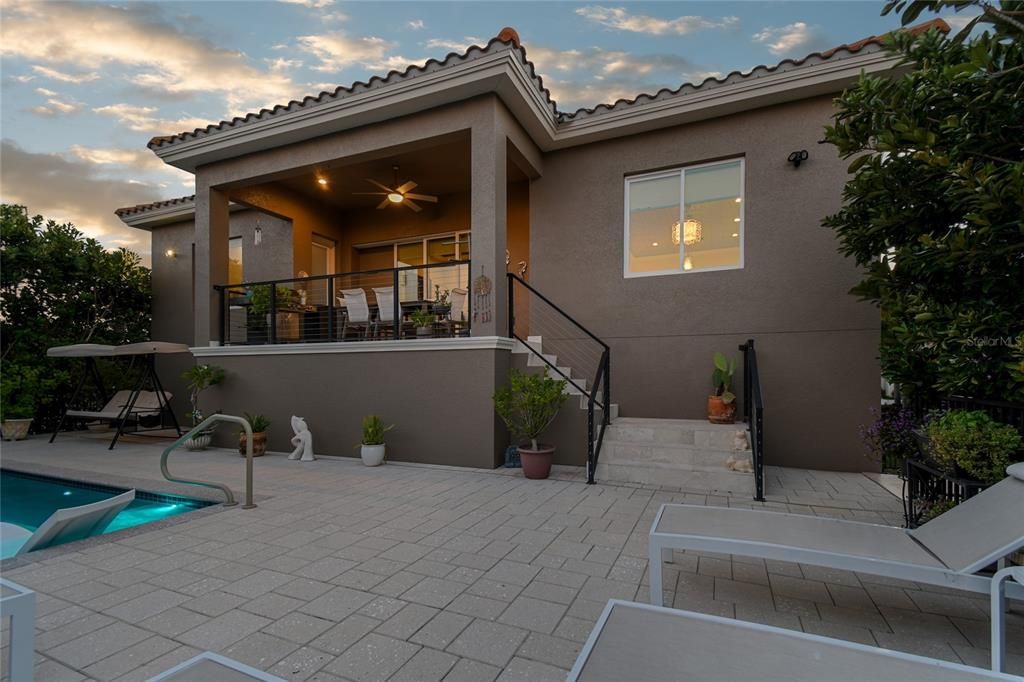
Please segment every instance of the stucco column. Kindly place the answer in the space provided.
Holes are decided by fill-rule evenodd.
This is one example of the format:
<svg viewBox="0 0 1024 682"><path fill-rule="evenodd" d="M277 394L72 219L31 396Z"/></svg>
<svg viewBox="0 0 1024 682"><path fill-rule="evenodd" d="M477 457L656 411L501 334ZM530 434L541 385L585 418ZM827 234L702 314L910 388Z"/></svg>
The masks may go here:
<svg viewBox="0 0 1024 682"><path fill-rule="evenodd" d="M507 236L506 136L494 117L490 116L481 125L473 126L471 134L471 253L470 294L473 307L472 336L507 336L507 284L505 259ZM474 284L482 274L491 280L490 297L482 302L475 294Z"/></svg>
<svg viewBox="0 0 1024 682"><path fill-rule="evenodd" d="M225 193L208 187L199 176L197 180L195 207L195 255L194 300L195 346L219 345L220 298L212 285L228 283L229 200Z"/></svg>

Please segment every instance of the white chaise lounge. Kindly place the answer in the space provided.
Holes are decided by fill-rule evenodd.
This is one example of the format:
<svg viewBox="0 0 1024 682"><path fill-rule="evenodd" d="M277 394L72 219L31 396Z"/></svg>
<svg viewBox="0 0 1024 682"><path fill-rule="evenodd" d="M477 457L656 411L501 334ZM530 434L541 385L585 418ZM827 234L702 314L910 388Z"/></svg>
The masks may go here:
<svg viewBox="0 0 1024 682"><path fill-rule="evenodd" d="M568 682L620 682L632 680L648 682L703 681L812 682L918 680L933 682L966 682L986 680L1016 680L1020 678L915 655L763 625L685 611L611 599L605 608L567 678Z"/></svg>
<svg viewBox="0 0 1024 682"><path fill-rule="evenodd" d="M219 654L207 651L149 679L147 682L286 682L282 678L262 671Z"/></svg>
<svg viewBox="0 0 1024 682"><path fill-rule="evenodd" d="M135 489L114 497L89 504L56 510L34 533L12 523L0 523L0 540L3 546L3 556L13 556L88 537L102 532L119 513L135 499Z"/></svg>
<svg viewBox="0 0 1024 682"><path fill-rule="evenodd" d="M747 556L834 568L989 594L992 578L976 573L1024 546L1024 462L1008 466L1006 479L914 530L820 517L754 510L671 504L662 505L649 533L650 603L663 605L662 561L671 561L671 550L677 549ZM1024 600L1024 587L1014 583L1006 585L1007 596Z"/></svg>

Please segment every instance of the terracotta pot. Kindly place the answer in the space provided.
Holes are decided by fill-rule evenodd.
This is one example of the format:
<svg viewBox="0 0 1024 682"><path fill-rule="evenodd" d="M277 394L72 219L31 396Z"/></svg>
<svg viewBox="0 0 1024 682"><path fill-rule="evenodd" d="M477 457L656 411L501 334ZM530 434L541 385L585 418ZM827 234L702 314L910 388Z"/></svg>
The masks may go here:
<svg viewBox="0 0 1024 682"><path fill-rule="evenodd" d="M735 400L727 404L723 400L720 396L709 396L707 406L708 416L708 420L713 423L724 424L731 424L735 422L736 406Z"/></svg>
<svg viewBox="0 0 1024 682"><path fill-rule="evenodd" d="M0 425L0 430L2 433L3 440L10 441L24 440L27 437L29 428L32 422L32 417L25 419L12 419L4 420Z"/></svg>
<svg viewBox="0 0 1024 682"><path fill-rule="evenodd" d="M253 434L253 457L264 456L267 446L267 436L266 432L258 432ZM246 456L246 435L244 432L239 435L239 452L242 457Z"/></svg>
<svg viewBox="0 0 1024 682"><path fill-rule="evenodd" d="M535 451L528 445L521 445L518 449L520 455L523 472L525 477L529 479L545 479L549 477L551 467L555 450L554 446L540 444Z"/></svg>

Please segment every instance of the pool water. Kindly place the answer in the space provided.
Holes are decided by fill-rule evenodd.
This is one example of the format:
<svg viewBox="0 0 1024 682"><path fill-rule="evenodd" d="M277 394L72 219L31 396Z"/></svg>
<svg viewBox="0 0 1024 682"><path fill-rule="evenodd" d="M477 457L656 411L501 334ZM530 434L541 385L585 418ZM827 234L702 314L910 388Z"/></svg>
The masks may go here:
<svg viewBox="0 0 1024 682"><path fill-rule="evenodd" d="M0 469L0 521L15 524L33 532L48 519L52 513L58 509L83 505L114 497L127 489L82 483ZM160 520L211 505L214 503L190 498L166 495L137 490L135 500L119 514L105 529L103 534ZM6 550L0 558L8 558Z"/></svg>

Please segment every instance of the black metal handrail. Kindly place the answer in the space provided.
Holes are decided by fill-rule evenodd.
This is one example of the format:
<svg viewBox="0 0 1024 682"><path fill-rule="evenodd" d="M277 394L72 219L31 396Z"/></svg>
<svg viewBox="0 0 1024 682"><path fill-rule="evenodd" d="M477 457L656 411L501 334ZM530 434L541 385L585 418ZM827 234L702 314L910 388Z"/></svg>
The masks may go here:
<svg viewBox="0 0 1024 682"><path fill-rule="evenodd" d="M596 467L606 429L610 422L611 401L610 386L610 350L609 346L548 298L530 285L515 273L508 273L508 336L523 344L531 353L540 358L545 365L579 390L587 397L587 484L594 484ZM600 346L601 352L593 382L588 389L577 382L530 345L517 331L515 309L515 293L517 285L523 287L558 314L559 319L568 322ZM602 418L595 439L595 408L602 409Z"/></svg>
<svg viewBox="0 0 1024 682"><path fill-rule="evenodd" d="M743 400L741 405L743 419L749 426L751 437L751 445L755 484L755 500L764 502L764 461L763 440L764 406L757 363L757 358L753 340L749 339L738 347L743 354Z"/></svg>
<svg viewBox="0 0 1024 682"><path fill-rule="evenodd" d="M471 270L471 260L460 260L390 268L383 268L310 276L299 278L288 278L213 285L213 289L219 293L220 300L219 323L220 340L222 344L228 344L226 313L229 293L250 292L257 287L266 287L269 298L268 314L267 343L273 344L278 343L277 314L282 308L278 300L278 286L290 285L293 290L308 289L310 284L324 283L326 303L323 307L326 317L325 329L318 329L318 340L334 341L336 334L336 297L337 285L345 279L390 275L392 290L392 318L390 329L394 339L401 339L403 321L402 308L404 304L400 299L399 273L466 266L467 279L465 289L469 289L468 274ZM465 315L467 326L472 314L472 297L467 295ZM388 328L376 323L375 329L382 330ZM422 296L426 297L430 293L424 289ZM284 305L285 312L289 312L289 306Z"/></svg>

